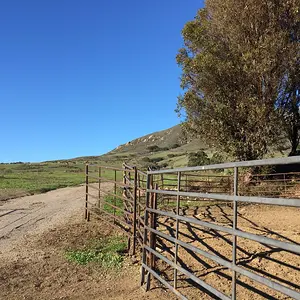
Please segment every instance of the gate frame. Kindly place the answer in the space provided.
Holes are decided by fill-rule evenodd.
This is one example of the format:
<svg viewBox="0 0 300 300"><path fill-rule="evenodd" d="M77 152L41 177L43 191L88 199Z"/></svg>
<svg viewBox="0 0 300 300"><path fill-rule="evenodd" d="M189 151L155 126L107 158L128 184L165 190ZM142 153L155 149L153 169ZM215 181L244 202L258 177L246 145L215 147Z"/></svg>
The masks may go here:
<svg viewBox="0 0 300 300"><path fill-rule="evenodd" d="M181 299L188 299L177 290L177 271L179 271L204 288L221 299L236 299L236 274L238 273L295 299L300 299L300 293L272 280L249 271L236 265L236 259L237 237L241 237L265 244L274 246L300 255L300 245L295 243L285 242L250 233L237 229L237 206L239 202L300 207L300 200L291 198L275 198L265 197L243 196L238 196L238 185L239 181L238 174L239 168L244 167L251 167L300 163L300 157L283 158L258 160L228 163L201 166L152 171L147 171L147 183L146 206L144 235L142 259L141 286L146 285L146 292L150 287L151 274L173 292ZM177 264L177 257L178 245L193 251L222 265L232 270L232 281L231 298L216 289ZM178 239L178 221L187 222L209 228L229 233L233 236L232 251L232 261L226 260L218 256L199 249ZM233 202L233 226L230 228L194 219L193 218L180 216L178 208L180 204L180 196L185 196L199 198L206 198ZM234 168L234 186L233 195L227 195L211 193L206 193L184 192L180 191L180 177L182 172L228 169L229 168ZM150 225L148 220L150 213L157 215L167 216L176 220L176 239L157 230ZM147 255L153 255L161 259L174 268L174 286L172 286L155 271L152 266L147 264ZM152 247L148 237L148 232L155 235L162 237L173 243L175 247L174 262L168 259L164 256L156 251L156 247ZM177 196L176 214L165 211L159 210L150 206L150 198L157 194ZM150 187L150 183L155 175L169 174L170 173L177 173L178 177L177 181L178 191L171 191Z"/></svg>

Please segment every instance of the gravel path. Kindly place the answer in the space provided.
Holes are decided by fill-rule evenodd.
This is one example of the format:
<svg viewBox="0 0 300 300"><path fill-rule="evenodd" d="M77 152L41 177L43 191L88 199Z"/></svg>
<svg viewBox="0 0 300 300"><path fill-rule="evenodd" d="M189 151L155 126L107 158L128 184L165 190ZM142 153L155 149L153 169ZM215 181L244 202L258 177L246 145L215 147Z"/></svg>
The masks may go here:
<svg viewBox="0 0 300 300"><path fill-rule="evenodd" d="M78 187L69 187L48 192L48 193L22 197L0 202L0 256L8 255L12 256L16 245L20 244L25 237L31 234L38 234L62 224L68 220L72 216L76 214L84 213L84 204L85 186L80 186ZM112 185L108 183L103 187L109 189Z"/></svg>

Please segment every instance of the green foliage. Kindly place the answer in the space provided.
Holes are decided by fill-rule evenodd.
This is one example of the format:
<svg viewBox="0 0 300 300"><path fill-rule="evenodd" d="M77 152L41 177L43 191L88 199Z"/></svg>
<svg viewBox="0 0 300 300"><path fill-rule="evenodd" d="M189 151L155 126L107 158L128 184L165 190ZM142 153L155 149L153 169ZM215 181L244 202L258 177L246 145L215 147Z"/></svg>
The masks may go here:
<svg viewBox="0 0 300 300"><path fill-rule="evenodd" d="M150 145L152 146L148 146L147 149L148 151L153 152L157 152L161 150L157 145Z"/></svg>
<svg viewBox="0 0 300 300"><path fill-rule="evenodd" d="M123 211L124 207L123 200L117 197L109 196L105 196L104 199L105 203L106 202L103 207L104 210L109 213L113 214L115 210L115 215L117 216L121 216L123 215ZM113 205L119 208L120 209L117 209L111 206L112 205ZM120 195L120 193L117 194Z"/></svg>
<svg viewBox="0 0 300 300"><path fill-rule="evenodd" d="M127 244L124 238L117 236L114 237L102 239L85 248L81 250L70 250L66 251L65 255L68 261L83 265L93 262L99 264L101 267L110 269L111 268L121 268L124 258L124 253L126 249Z"/></svg>
<svg viewBox="0 0 300 300"><path fill-rule="evenodd" d="M152 146L148 146L147 149L148 151L152 152L167 151L171 148L167 147L160 147L156 145L150 145Z"/></svg>
<svg viewBox="0 0 300 300"><path fill-rule="evenodd" d="M207 0L205 8L199 10L195 19L187 23L182 32L185 47L179 50L177 61L182 68L181 87L185 90L185 94L178 99L178 113L184 110L186 118L185 127L191 135L200 136L205 139L207 144L214 146L240 160L245 160L262 158L276 141L281 130L279 121L278 106L283 108L288 91L286 82L292 82L294 96L296 90L295 83L299 83L299 78L292 74L298 74L300 61L299 55L300 17L299 1L265 1Z"/></svg>
<svg viewBox="0 0 300 300"><path fill-rule="evenodd" d="M179 147L181 146L177 143L173 144L172 144L170 148L170 149L174 149Z"/></svg>
<svg viewBox="0 0 300 300"><path fill-rule="evenodd" d="M155 163L159 162L165 159L162 157L152 157L154 158L150 158L150 162Z"/></svg>
<svg viewBox="0 0 300 300"><path fill-rule="evenodd" d="M222 155L216 152L215 152L210 159L210 164L216 164L223 163L224 161L224 159Z"/></svg>
<svg viewBox="0 0 300 300"><path fill-rule="evenodd" d="M199 151L196 153L190 153L188 156L188 166L197 166L206 165L210 164L210 160L207 155L204 151Z"/></svg>
<svg viewBox="0 0 300 300"><path fill-rule="evenodd" d="M171 149L168 147L160 147L160 151L167 151Z"/></svg>
<svg viewBox="0 0 300 300"><path fill-rule="evenodd" d="M164 162L166 163L163 163L159 164L159 168L167 168L169 166L168 163Z"/></svg>
<svg viewBox="0 0 300 300"><path fill-rule="evenodd" d="M150 158L148 157L143 157L142 160L144 162L150 162Z"/></svg>
<svg viewBox="0 0 300 300"><path fill-rule="evenodd" d="M66 162L57 162L33 163L26 163L19 164L15 163L9 164L1 164L0 171L0 200L32 194L48 192L49 191L69 186L75 186L85 182L84 167L84 162L78 162L75 163L68 161ZM114 172L111 170L103 170L102 174L105 178L114 179ZM96 168L90 168L91 174L95 176L98 174ZM122 176L122 172L117 172L117 180L121 180ZM95 179L90 178L90 182L95 182Z"/></svg>

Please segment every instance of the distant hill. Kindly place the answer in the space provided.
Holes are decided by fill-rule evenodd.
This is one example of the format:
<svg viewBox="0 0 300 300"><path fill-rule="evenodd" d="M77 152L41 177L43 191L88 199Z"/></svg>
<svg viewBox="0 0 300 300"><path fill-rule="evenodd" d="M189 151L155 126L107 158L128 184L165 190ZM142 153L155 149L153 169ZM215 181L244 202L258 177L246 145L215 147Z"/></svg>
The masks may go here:
<svg viewBox="0 0 300 300"><path fill-rule="evenodd" d="M168 129L152 133L128 142L119 146L106 154L99 157L101 160L110 161L115 161L122 160L141 167L153 166L162 167L175 167L186 166L188 161L188 154L196 151L203 150L209 154L213 151L201 140L197 139L187 142L182 129L181 125L177 125Z"/></svg>
<svg viewBox="0 0 300 300"><path fill-rule="evenodd" d="M187 142L180 124L168 129L152 133L130 141L119 146L106 154L99 156L89 156L76 158L70 161L85 161L110 165L117 165L119 166L125 161L130 164L143 168L147 168L149 166L163 168L167 167L170 168L187 166L188 162L189 154L204 151L210 158L216 151L216 150L207 146L204 141L199 138ZM282 143L277 148L273 149L273 156L278 157L287 155L289 148L287 144L286 139L282 139Z"/></svg>

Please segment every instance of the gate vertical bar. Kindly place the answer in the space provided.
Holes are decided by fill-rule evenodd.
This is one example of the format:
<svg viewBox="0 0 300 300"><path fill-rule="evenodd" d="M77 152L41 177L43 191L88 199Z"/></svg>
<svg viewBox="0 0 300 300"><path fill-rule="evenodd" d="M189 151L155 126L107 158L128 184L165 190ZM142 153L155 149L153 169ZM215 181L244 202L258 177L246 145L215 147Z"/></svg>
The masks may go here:
<svg viewBox="0 0 300 300"><path fill-rule="evenodd" d="M238 196L238 167L234 167L234 196L235 196L233 204L233 230L236 230L237 228L237 201L236 197ZM237 236L233 234L232 256L232 263L235 267L236 263L236 254L237 240ZM236 271L233 270L232 273L232 299L235 300L236 298Z"/></svg>
<svg viewBox="0 0 300 300"><path fill-rule="evenodd" d="M285 192L285 198L287 195L286 182L286 177L284 173L283 178L284 176L283 180L284 178L284 192L285 190L284 194Z"/></svg>
<svg viewBox="0 0 300 300"><path fill-rule="evenodd" d="M153 226L152 228L156 230L157 228L157 213L154 213L153 216ZM156 193L155 192L153 199L153 206L152 206L156 211L157 209L157 198L158 194ZM153 249L156 250L156 234L153 234ZM152 266L153 270L156 266L156 256L153 256ZM156 184L155 188L157 191L158 187L158 184Z"/></svg>
<svg viewBox="0 0 300 300"><path fill-rule="evenodd" d="M86 184L85 193L86 193L85 198L85 218L87 221L88 217L88 182L89 184L88 174L89 170L88 163L86 163L85 170L85 186Z"/></svg>
<svg viewBox="0 0 300 300"><path fill-rule="evenodd" d="M98 190L99 188L98 193L98 208L101 208L101 167L99 167L98 170Z"/></svg>
<svg viewBox="0 0 300 300"><path fill-rule="evenodd" d="M176 241L175 244L174 258L174 262L177 266L178 254L178 245ZM177 191L180 192L181 184L180 185L181 179L181 172L178 172L177 181ZM180 197L178 194L177 196L176 211L176 215L179 215L180 203ZM178 234L179 228L179 221L180 220L176 219L176 230L175 237L177 241L178 237L179 233ZM174 288L177 289L177 269L174 269Z"/></svg>
<svg viewBox="0 0 300 300"><path fill-rule="evenodd" d="M127 197L126 188L127 181L126 178L126 165L127 164L123 163L123 186L124 184L123 188L123 192L122 194L125 199ZM124 210L127 210L127 204L125 200L123 200L123 206ZM124 218L127 222L128 220L128 218L126 213L124 211Z"/></svg>
<svg viewBox="0 0 300 300"><path fill-rule="evenodd" d="M117 189L117 183L116 185L117 177L117 172L118 171L114 170L114 182L115 180L114 185L114 195L116 195ZM113 222L114 224L116 223L115 220L116 212L116 208L114 207L113 212L114 218ZM116 196L114 196L114 205L115 207L116 205Z"/></svg>
<svg viewBox="0 0 300 300"><path fill-rule="evenodd" d="M151 175L149 174L147 174L146 196L146 202L145 207L146 205L145 211L144 218L144 225L145 223L144 230L143 243L142 262L144 264L146 264L146 251L145 247L147 244L147 231L146 227L148 226L148 212L147 208L149 208L150 195L149 188L150 190L151 179ZM146 271L144 267L142 267L141 278L141 285L143 285L145 281L145 271Z"/></svg>
<svg viewBox="0 0 300 300"><path fill-rule="evenodd" d="M137 232L136 228L137 218L137 169L135 165L134 170L134 197L133 202L134 200L133 207L133 255L135 255L136 247L136 242Z"/></svg>
<svg viewBox="0 0 300 300"><path fill-rule="evenodd" d="M137 211L138 209L137 213L140 218L141 214L141 206L140 208L141 200L141 192L140 188L141 188L140 174L138 174L138 188L139 186L137 200L139 205L137 207ZM141 227L140 223L140 219L139 217L137 222L139 223L137 224L138 226L139 229Z"/></svg>
<svg viewBox="0 0 300 300"><path fill-rule="evenodd" d="M185 191L188 192L188 176L186 173L186 178L185 187Z"/></svg>

